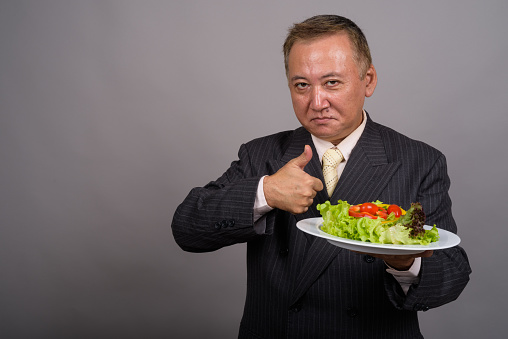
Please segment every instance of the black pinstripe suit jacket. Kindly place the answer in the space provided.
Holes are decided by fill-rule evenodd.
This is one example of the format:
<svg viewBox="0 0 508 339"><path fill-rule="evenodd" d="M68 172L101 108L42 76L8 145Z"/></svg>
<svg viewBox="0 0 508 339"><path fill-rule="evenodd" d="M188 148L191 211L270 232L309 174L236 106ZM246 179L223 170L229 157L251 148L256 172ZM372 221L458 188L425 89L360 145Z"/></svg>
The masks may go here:
<svg viewBox="0 0 508 339"><path fill-rule="evenodd" d="M420 283L412 286L406 296L394 278L386 271L384 261L342 249L298 230L294 225L301 219L320 216L314 205L330 199L325 189L314 198L314 204L305 214L295 215L279 210L270 211L258 222L265 223L265 234L257 234L253 228L253 208L258 182L263 175L273 174L290 160L300 155L307 143L313 147L313 158L305 168L306 172L323 180L320 164L309 133L303 127L254 140L241 146L238 160L218 179L201 188L194 188L175 212L172 228L175 239L184 250L195 252L212 251L231 244L247 242L247 296L239 334L239 338L421 338L416 311L424 311L455 300L467 284L471 270L465 252L459 247L436 251L432 257L422 259ZM451 213L451 203L448 193L449 183L445 158L439 151L421 142L415 141L372 121L369 116L365 130L354 149L331 199L332 203L340 198L354 204L378 199L408 208L411 202L420 201L427 215L427 223L454 232L458 231Z"/></svg>

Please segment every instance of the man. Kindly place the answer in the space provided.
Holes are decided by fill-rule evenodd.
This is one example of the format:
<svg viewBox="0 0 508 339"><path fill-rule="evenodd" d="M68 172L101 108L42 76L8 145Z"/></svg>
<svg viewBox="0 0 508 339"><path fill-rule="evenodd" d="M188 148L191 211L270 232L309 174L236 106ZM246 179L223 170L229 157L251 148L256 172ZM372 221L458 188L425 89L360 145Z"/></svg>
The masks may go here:
<svg viewBox="0 0 508 339"><path fill-rule="evenodd" d="M322 239L305 234L295 227L297 221L320 216L315 206L327 200L333 202L341 199L353 204L379 200L408 208L411 202L421 201L429 223L456 233L448 192L449 184L444 155L425 144L410 139L373 121L363 109L364 99L372 95L377 83L377 76L364 35L354 23L344 17L324 15L313 17L292 27L284 44L284 58L294 112L303 127L257 139L241 146L238 160L218 179L202 188L194 188L176 211L172 225L175 240L184 250L196 252L212 251L235 243L247 242L247 297L239 334L239 338L421 338L416 311L425 311L456 299L467 283L471 272L465 252L459 247L414 255L386 256L357 253L334 246ZM335 187L324 179L321 162L326 151L331 148L343 159L336 170L339 180Z"/></svg>

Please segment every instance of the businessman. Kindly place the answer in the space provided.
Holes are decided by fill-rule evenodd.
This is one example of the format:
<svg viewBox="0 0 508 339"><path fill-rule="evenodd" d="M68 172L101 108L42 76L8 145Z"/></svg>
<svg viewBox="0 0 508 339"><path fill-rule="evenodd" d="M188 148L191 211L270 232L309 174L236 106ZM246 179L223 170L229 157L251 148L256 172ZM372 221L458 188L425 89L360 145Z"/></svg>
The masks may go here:
<svg viewBox="0 0 508 339"><path fill-rule="evenodd" d="M315 206L326 201L346 200L352 204L378 200L408 208L411 202L421 202L429 223L455 233L457 229L451 211L451 202L448 194L449 182L444 154L433 148L374 122L369 114L363 109L365 98L373 95L377 82L377 76L366 39L360 28L347 18L333 15L319 15L292 26L283 47L286 75L295 114L302 126L297 129L259 138L240 146L238 157L222 176L203 187L193 189L175 212L172 227L175 240L185 251L206 252L237 243L247 242L247 296L238 338L422 338L418 323L417 312L437 307L456 299L467 284L471 271L465 251L459 246L449 249L423 252L415 255L388 256L354 252L334 246L322 239L305 234L296 228L297 221L320 216ZM329 159L335 166L324 173L323 169Z"/></svg>

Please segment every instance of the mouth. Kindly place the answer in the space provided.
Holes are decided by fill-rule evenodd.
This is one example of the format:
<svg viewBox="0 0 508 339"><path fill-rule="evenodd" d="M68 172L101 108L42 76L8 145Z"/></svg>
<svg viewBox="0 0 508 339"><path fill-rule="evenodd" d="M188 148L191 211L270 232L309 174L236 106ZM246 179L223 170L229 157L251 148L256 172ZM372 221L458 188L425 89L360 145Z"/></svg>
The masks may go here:
<svg viewBox="0 0 508 339"><path fill-rule="evenodd" d="M321 124L326 123L332 120L335 120L331 117L317 117L310 120L316 123Z"/></svg>

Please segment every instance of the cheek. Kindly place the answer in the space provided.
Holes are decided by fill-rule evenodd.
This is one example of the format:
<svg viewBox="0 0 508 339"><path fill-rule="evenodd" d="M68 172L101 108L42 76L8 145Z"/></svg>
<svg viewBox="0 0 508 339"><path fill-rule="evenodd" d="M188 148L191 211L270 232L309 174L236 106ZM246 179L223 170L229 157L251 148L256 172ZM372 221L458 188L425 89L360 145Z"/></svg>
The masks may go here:
<svg viewBox="0 0 508 339"><path fill-rule="evenodd" d="M342 95L338 95L331 98L331 104L335 107L336 107L338 111L347 111L355 107L359 104L359 97L357 93L347 92L349 93L342 93Z"/></svg>
<svg viewBox="0 0 508 339"><path fill-rule="evenodd" d="M306 110L306 102L304 98L300 97L296 97L292 96L292 104L294 109L297 114L301 112Z"/></svg>

